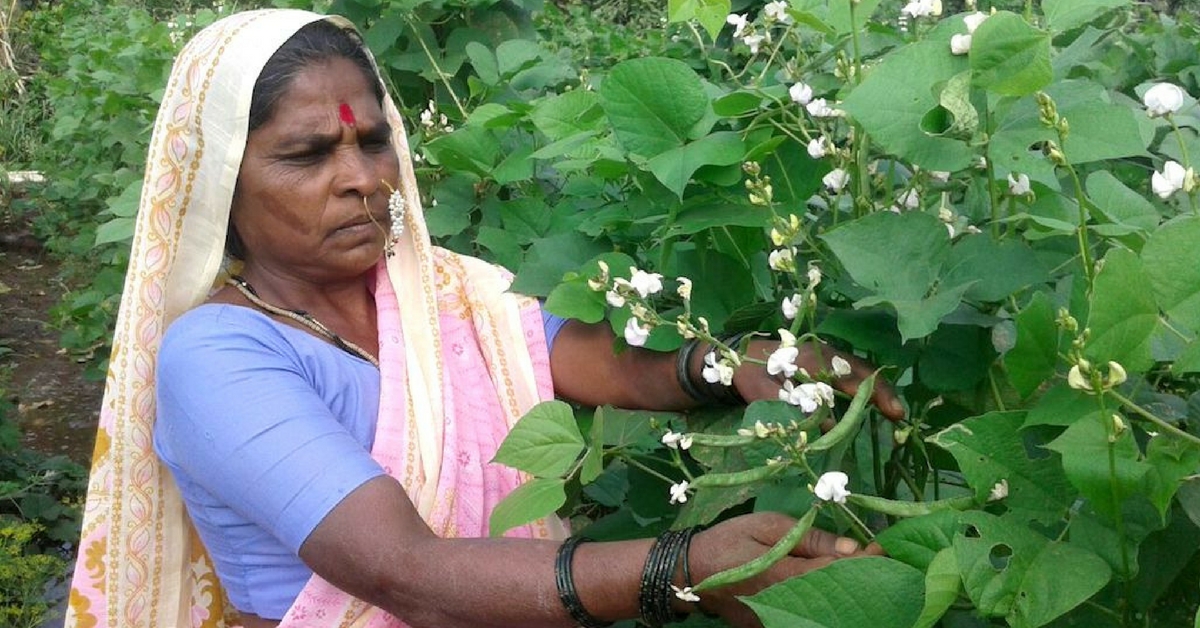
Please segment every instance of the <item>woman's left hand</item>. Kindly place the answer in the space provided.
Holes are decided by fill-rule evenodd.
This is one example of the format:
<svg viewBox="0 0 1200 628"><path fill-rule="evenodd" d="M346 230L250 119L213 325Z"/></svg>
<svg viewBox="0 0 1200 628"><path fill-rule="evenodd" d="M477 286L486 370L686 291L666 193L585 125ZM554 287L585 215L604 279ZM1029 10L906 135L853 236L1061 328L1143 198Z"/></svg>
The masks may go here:
<svg viewBox="0 0 1200 628"><path fill-rule="evenodd" d="M840 376L830 376L830 384L839 391L852 396L857 392L860 384L876 370L872 365L858 357L837 350L823 343L800 341L796 347L799 353L795 361L796 366L815 377L820 373L834 374L832 360L838 356L850 366L850 373ZM783 381L781 377L770 375L762 364L745 362L734 372L733 385L737 391L748 403L758 400L777 400ZM885 417L892 421L899 421L904 417L905 409L889 384L881 379L876 381L871 401ZM748 345L747 356L764 362L779 346L778 340L754 339Z"/></svg>

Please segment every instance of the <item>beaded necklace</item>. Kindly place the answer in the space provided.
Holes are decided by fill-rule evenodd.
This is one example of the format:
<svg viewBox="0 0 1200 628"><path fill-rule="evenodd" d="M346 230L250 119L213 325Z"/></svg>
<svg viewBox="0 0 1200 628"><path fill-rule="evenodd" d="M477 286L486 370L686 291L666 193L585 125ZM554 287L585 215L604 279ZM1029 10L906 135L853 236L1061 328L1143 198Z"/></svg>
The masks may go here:
<svg viewBox="0 0 1200 628"><path fill-rule="evenodd" d="M327 339L339 348L368 362L378 368L380 363L374 356L359 346L341 337L306 311L281 308L268 303L262 300L251 285L242 276L234 275L226 279L226 283L234 287L255 306L269 313L290 319L301 324Z"/></svg>

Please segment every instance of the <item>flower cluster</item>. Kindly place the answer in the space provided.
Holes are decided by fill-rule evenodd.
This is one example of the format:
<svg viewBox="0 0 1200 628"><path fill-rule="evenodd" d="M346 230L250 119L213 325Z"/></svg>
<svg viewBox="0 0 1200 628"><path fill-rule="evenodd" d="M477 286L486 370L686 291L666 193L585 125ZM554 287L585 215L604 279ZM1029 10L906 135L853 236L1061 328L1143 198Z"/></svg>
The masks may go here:
<svg viewBox="0 0 1200 628"><path fill-rule="evenodd" d="M967 29L967 33L963 34L956 34L951 38L950 45L952 54L957 55L964 55L969 53L972 43L973 35L978 28L990 15L982 12L977 11L963 17L963 21Z"/></svg>

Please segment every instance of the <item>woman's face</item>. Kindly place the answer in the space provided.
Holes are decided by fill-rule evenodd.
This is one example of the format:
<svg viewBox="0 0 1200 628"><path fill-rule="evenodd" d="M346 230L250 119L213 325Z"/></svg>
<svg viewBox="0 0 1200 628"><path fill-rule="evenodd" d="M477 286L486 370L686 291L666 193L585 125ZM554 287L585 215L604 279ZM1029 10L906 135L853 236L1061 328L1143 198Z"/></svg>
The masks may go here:
<svg viewBox="0 0 1200 628"><path fill-rule="evenodd" d="M387 197L391 192L380 180L397 185L398 161L390 142L391 130L361 68L345 58L336 58L313 64L296 75L275 105L269 122L250 132L232 202L231 219L244 245L247 272L256 269L308 281L334 280L356 275L374 266L382 251L386 236L377 224L388 229Z"/></svg>

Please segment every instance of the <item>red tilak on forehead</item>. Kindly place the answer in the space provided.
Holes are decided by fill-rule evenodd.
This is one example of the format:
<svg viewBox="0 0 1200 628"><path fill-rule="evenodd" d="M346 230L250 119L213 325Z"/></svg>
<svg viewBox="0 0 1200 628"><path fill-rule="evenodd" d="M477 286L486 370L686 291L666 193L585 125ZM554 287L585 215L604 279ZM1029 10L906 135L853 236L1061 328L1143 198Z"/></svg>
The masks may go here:
<svg viewBox="0 0 1200 628"><path fill-rule="evenodd" d="M356 124L356 119L352 108L346 103L340 103L338 108L340 121L353 128Z"/></svg>

